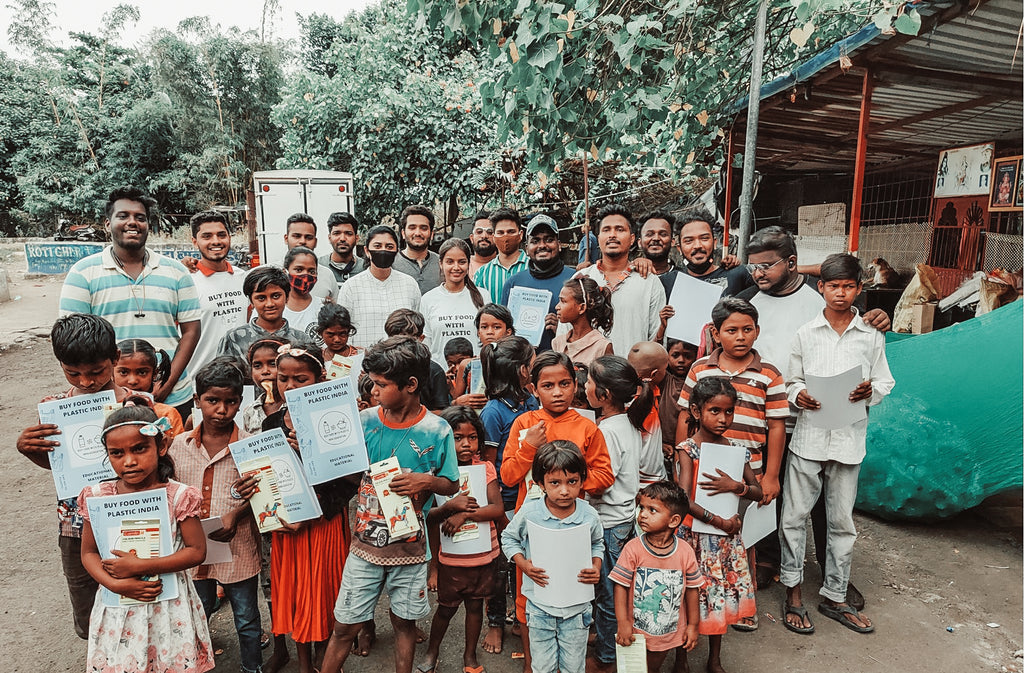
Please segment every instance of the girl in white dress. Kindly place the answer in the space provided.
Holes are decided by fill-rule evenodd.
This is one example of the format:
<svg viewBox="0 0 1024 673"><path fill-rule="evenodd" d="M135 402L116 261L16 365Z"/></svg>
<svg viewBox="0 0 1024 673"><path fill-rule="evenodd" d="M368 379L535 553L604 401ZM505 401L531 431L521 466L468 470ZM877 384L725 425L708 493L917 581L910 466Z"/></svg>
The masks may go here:
<svg viewBox="0 0 1024 673"><path fill-rule="evenodd" d="M102 438L109 462L118 478L85 488L79 497L79 507L85 519L82 542L82 564L101 586L91 614L86 671L90 673L166 673L185 671L204 672L214 668L214 656L204 612L187 570L202 563L206 555L206 542L199 516L202 499L197 489L172 480L174 467L167 453L168 444L165 434L171 425L147 406L126 406L110 415L105 422ZM89 497L130 494L166 488L174 552L158 558L147 559L115 550L113 558L102 560L99 554L88 513ZM150 582L143 577L174 573L178 598L156 601L163 588L159 578ZM114 607L104 605L102 594L104 587L117 594L143 603Z"/></svg>

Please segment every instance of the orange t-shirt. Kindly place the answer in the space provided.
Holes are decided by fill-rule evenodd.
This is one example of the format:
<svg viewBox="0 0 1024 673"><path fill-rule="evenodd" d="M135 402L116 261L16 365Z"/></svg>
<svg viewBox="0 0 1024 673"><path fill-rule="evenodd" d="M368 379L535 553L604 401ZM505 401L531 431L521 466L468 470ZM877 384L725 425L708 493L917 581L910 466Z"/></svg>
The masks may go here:
<svg viewBox="0 0 1024 673"><path fill-rule="evenodd" d="M531 474L533 461L538 448L519 440L520 434L542 420L546 423L547 441L558 439L572 441L580 448L586 462L588 474L583 486L585 492L600 492L612 485L615 479L604 437L595 423L571 409L556 417L542 409L524 412L513 422L504 451L501 472L502 481L509 485L519 484L516 512L522 506L533 483Z"/></svg>

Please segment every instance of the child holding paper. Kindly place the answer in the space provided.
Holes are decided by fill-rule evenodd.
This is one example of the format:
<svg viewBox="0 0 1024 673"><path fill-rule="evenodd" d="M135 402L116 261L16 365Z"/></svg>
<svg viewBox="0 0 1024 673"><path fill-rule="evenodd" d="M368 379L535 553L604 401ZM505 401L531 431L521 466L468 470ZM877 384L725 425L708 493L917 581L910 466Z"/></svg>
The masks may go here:
<svg viewBox="0 0 1024 673"><path fill-rule="evenodd" d="M530 376L542 408L524 413L515 419L509 432L500 472L503 483L518 486L517 511L528 500L539 499L544 495L540 483L530 478L536 454L540 446L555 440L568 440L577 446L585 457L587 468L582 488L591 496L599 495L614 483L615 479L604 437L594 422L582 416L571 407L576 389L576 372L569 357L563 353L547 351L535 357ZM521 625L526 671L530 666L529 630L526 618L526 599L520 588L516 603L516 615Z"/></svg>
<svg viewBox="0 0 1024 673"><path fill-rule="evenodd" d="M436 591L438 606L432 622L426 660L416 667L422 672L433 671L437 664L441 644L449 624L460 604L465 603L465 647L463 655L463 673L484 673L477 657L477 643L482 629L484 600L491 596L495 582L496 560L500 553L497 537L497 523L505 517L496 472L492 463L481 461L479 453L484 439L484 429L478 414L468 407L451 406L439 415L450 425L453 432L455 451L459 466L474 466L484 471L486 486L486 503L480 503L474 496L458 495L431 509L427 517L430 548L436 552L430 562L427 585L429 591ZM480 522L477 536L486 536L488 551L475 553L447 553L440 543L440 532L452 538L466 522Z"/></svg>
<svg viewBox="0 0 1024 673"><path fill-rule="evenodd" d="M598 286L594 280L584 277L575 277L565 282L559 293L555 311L558 321L570 325L569 331L554 337L551 348L556 351L566 353L574 363L588 366L595 358L613 353L613 346L604 334L611 330L613 322L613 309L611 303L611 291L606 287Z"/></svg>
<svg viewBox="0 0 1024 673"><path fill-rule="evenodd" d="M846 254L829 256L821 263L819 287L826 303L822 313L797 330L790 361L789 399L801 409L790 445L784 489L780 529L782 560L780 579L787 588L784 626L801 634L814 632L801 596L806 533L804 525L807 515L823 490L827 515L827 554L818 612L861 634L875 630L870 620L846 602L853 547L857 536L852 514L856 497L860 465L865 455L867 418L835 430L818 427L811 411L823 413L821 404L807 391L806 375L833 376L858 366L863 380L848 396L850 403L878 404L896 385L886 361L884 334L867 325L852 305L861 290L862 270L856 256Z"/></svg>
<svg viewBox="0 0 1024 673"><path fill-rule="evenodd" d="M505 449L512 425L521 414L540 408L536 397L530 393L530 371L535 355L532 345L524 337L508 336L481 348L481 367L486 384L487 401L480 413L480 419L486 431L482 459L493 463L498 474L503 508L509 521L513 517L518 495L518 485L514 483L510 485L500 480L500 473ZM502 555L498 561L500 567L493 595L487 604L488 630L483 646L486 652L500 653L503 647L509 585L509 566Z"/></svg>
<svg viewBox="0 0 1024 673"><path fill-rule="evenodd" d="M453 495L458 491L459 476L451 428L444 420L429 412L420 401L420 386L429 376L431 359L429 349L417 339L407 336L390 337L367 348L362 367L373 382L373 393L380 406L364 410L360 415L371 469L361 475L352 547L334 609L336 624L325 654L322 672L338 673L348 656L362 623L372 620L381 592L386 589L390 600L390 618L395 631L395 664L397 673L411 673L416 642L415 620L431 613L426 594L428 568L423 508L434 494ZM413 519L418 529L392 537L399 526L414 528L408 520ZM387 482L382 479L397 461L399 473ZM400 499L393 509L394 495ZM381 483L379 492L375 480Z"/></svg>
<svg viewBox="0 0 1024 673"><path fill-rule="evenodd" d="M604 551L603 530L596 510L580 498L588 473L588 466L581 450L571 441L557 440L540 446L532 462L532 476L543 492L543 497L529 500L521 507L502 535L502 546L506 555L524 575L523 592L526 598L526 620L529 630L530 669L535 673L585 673L585 659L592 607L591 601L559 607L551 603L565 603L550 594L569 587L549 585L549 576L545 569L534 564L529 529L530 523L555 531L584 527L589 531L591 566L579 569L577 582L594 585L600 581L602 559Z"/></svg>
<svg viewBox="0 0 1024 673"><path fill-rule="evenodd" d="M247 353L250 370L250 378L254 384L256 393L251 404L242 410L243 418L242 427L250 434L259 433L266 418L280 410L285 402L277 387L277 362L278 350L286 343L276 339L261 339L254 342L249 348Z"/></svg>
<svg viewBox="0 0 1024 673"><path fill-rule="evenodd" d="M332 619L331 615L332 599L341 583L343 569L347 567L350 537L346 505L353 492L343 478L314 486L323 514L323 518L292 524L284 522L284 529L272 533L271 575L272 623L275 636L275 652L267 667L276 670L287 658L287 649L279 646L278 640L289 633L295 642L300 673L314 673L313 643L323 643L331 634ZM280 394L323 382L326 377L320 349L310 350L282 345L277 360L277 381ZM281 428L297 453L298 445L288 408L284 406L264 421L263 430Z"/></svg>
<svg viewBox="0 0 1024 673"><path fill-rule="evenodd" d="M738 514L726 519L696 504L694 498L698 487L712 494L733 493L758 502L763 495L749 462L749 450L744 464L742 481L736 481L720 470L715 475L698 471L702 444L730 445L724 434L731 424L735 412L737 392L727 379L719 377L703 378L694 386L689 402L691 436L676 447L676 482L686 493L689 499L689 514L720 530L722 534L697 533L689 529L689 518L684 524L681 534L693 547L702 573L707 580L699 593L700 618L699 633L709 636L709 650L706 670L713 673L724 673L721 658L722 637L729 625L754 615L756 610L753 583L744 544L739 532L741 524Z"/></svg>
<svg viewBox="0 0 1024 673"><path fill-rule="evenodd" d="M698 642L699 589L704 583L693 549L674 534L688 512L689 502L685 492L669 480L646 485L637 495L638 525L644 535L629 541L623 549L610 575L614 588L617 628L616 643L627 648L635 642L635 633L644 637L648 673L658 673L670 651L676 650L677 670L685 670L686 653L694 648Z"/></svg>
<svg viewBox="0 0 1024 673"><path fill-rule="evenodd" d="M83 314L72 314L58 319L51 330L51 343L53 351L71 388L45 397L40 402L44 402L113 390L117 402L123 402L133 391L114 383L113 372L120 355L113 327L103 317ZM81 564L81 552L83 519L79 512L77 499L73 497L57 501L57 510L61 559L71 601L74 628L80 638L87 639L89 632L89 617L98 585ZM37 424L22 431L16 445L19 452L40 467L50 470L50 454L61 440L59 428L53 424Z"/></svg>
<svg viewBox="0 0 1024 673"><path fill-rule="evenodd" d="M597 588L595 617L597 638L594 653L600 671L610 670L615 664L614 636L616 628L613 588L609 573L614 566L624 545L633 537L637 495L642 481L657 481L656 475L650 474L649 470L661 468L661 451L656 454L653 466L641 464L643 422L653 407L653 395L650 385L640 380L636 372L625 358L613 355L606 355L593 360L585 387L587 403L599 413L599 428L605 438L615 482L599 496L592 496L589 501L599 513L604 531L605 552L601 581Z"/></svg>
<svg viewBox="0 0 1024 673"><path fill-rule="evenodd" d="M77 502L85 520L82 541L82 563L97 582L115 594L142 602L131 605L106 606L101 598L96 600L91 617L86 668L91 671L142 671L157 673L170 670L207 671L215 667L213 650L202 605L186 571L201 564L206 554L206 539L200 520L202 498L198 490L173 480L175 466L167 454L166 431L170 424L147 406L126 406L107 417L102 434L102 441L111 466L119 478L84 488ZM113 558L101 559L88 515L87 503L90 497L143 493L154 489L167 489L173 550L157 558L144 558L119 550L112 550ZM157 602L163 586L160 579L150 580L145 577L174 572L178 597Z"/></svg>
<svg viewBox="0 0 1024 673"><path fill-rule="evenodd" d="M482 347L496 342L501 339L515 334L512 315L506 307L499 304L490 303L484 305L477 313L474 323L477 329L477 336ZM469 359L456 364L454 379L451 385L451 395L453 404L481 408L487 400L484 396L467 394L469 381L468 370Z"/></svg>
<svg viewBox="0 0 1024 673"><path fill-rule="evenodd" d="M236 425L235 420L241 401L243 378L240 370L221 355L202 367L195 375L195 403L202 413L202 421L195 429L174 439L168 452L175 465L177 477L184 483L196 488L201 494L200 514L201 518L220 517L223 527L209 534L210 539L230 543L232 562L200 566L193 574L193 581L208 618L215 611L218 583L231 605L240 650L241 666L243 673L253 673L262 667L261 643L261 623L259 607L260 538L246 496L251 496L257 484L254 477L243 479L239 474L228 445L250 435Z"/></svg>

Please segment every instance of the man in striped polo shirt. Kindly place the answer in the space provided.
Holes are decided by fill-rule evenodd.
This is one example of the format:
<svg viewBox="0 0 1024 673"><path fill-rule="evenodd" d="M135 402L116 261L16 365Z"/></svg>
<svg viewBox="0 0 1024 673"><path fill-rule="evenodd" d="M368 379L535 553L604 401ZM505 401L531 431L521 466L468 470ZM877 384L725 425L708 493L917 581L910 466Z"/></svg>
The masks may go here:
<svg viewBox="0 0 1024 673"><path fill-rule="evenodd" d="M486 288L490 296L495 299L501 297L504 286L511 276L527 268L527 256L519 247L522 241L523 231L522 219L516 210L503 208L492 212L490 220L494 227L494 243L498 251L498 255L478 269L473 279L478 288Z"/></svg>
<svg viewBox="0 0 1024 673"><path fill-rule="evenodd" d="M188 271L178 262L146 249L150 215L155 202L136 187L122 187L112 191L104 208L112 243L102 251L79 260L70 270L62 288L59 307L61 315L80 313L99 315L107 319L114 328L118 341L133 338L144 339L156 348L165 350L172 359L168 378L153 391L155 399L176 407L185 419L191 411L192 385L186 368L200 337L200 307L195 286Z"/></svg>

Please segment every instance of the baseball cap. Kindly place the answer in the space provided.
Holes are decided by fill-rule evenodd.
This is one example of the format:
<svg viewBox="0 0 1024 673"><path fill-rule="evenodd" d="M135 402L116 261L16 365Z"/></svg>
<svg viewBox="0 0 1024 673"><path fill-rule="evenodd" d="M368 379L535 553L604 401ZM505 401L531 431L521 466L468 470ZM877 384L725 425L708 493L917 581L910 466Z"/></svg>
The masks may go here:
<svg viewBox="0 0 1024 673"><path fill-rule="evenodd" d="M559 228L557 223L550 216L543 214L537 214L530 219L526 229L526 235L529 239L538 226L545 226L551 229L556 236L559 234Z"/></svg>

